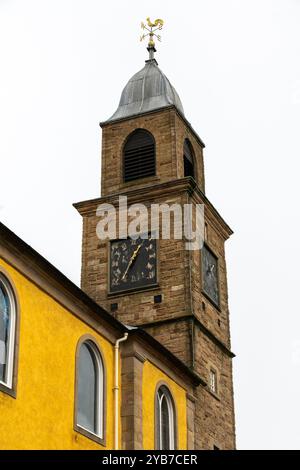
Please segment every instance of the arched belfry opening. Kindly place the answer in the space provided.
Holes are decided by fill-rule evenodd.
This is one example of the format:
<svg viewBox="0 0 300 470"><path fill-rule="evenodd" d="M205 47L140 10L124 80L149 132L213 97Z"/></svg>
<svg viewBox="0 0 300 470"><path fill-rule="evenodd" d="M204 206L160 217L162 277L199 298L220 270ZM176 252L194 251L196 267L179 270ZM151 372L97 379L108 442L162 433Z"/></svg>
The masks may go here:
<svg viewBox="0 0 300 470"><path fill-rule="evenodd" d="M184 177L190 176L194 178L195 178L194 163L194 152L191 144L189 140L185 138L183 151L184 167Z"/></svg>
<svg viewBox="0 0 300 470"><path fill-rule="evenodd" d="M127 139L123 149L123 176L124 182L128 182L147 177L155 176L156 172L155 143L155 139L151 133L143 129L137 129L130 134Z"/></svg>

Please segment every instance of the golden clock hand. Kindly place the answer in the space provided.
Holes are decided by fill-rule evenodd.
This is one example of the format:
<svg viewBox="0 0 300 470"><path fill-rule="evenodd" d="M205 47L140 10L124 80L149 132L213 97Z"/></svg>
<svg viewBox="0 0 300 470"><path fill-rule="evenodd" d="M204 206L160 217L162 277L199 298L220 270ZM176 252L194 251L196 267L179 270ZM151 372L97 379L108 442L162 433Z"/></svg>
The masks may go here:
<svg viewBox="0 0 300 470"><path fill-rule="evenodd" d="M134 251L134 252L130 259L130 260L124 273L122 277L122 280L124 280L128 272L128 271L136 257L141 245Z"/></svg>
<svg viewBox="0 0 300 470"><path fill-rule="evenodd" d="M126 276L130 267L137 256L138 253L142 245L142 242L136 249L133 253L130 259L126 269L121 279L122 279L123 281Z"/></svg>

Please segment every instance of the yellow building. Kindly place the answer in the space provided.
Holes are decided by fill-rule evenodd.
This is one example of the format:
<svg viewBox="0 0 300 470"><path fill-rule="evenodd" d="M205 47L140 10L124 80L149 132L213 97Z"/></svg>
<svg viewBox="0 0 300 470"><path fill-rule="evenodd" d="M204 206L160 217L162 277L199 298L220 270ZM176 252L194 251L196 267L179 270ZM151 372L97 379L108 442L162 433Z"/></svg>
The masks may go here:
<svg viewBox="0 0 300 470"><path fill-rule="evenodd" d="M52 265L2 224L0 226L0 449L152 449L157 448L190 449L194 448L194 389L200 384L205 385L202 380L149 334L138 328L126 327L92 300Z"/></svg>

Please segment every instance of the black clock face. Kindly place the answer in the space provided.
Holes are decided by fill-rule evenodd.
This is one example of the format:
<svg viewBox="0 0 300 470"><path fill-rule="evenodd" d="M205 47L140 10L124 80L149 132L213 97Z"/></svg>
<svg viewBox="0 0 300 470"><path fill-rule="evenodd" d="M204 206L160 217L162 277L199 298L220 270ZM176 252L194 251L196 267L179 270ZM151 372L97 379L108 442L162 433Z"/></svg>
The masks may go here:
<svg viewBox="0 0 300 470"><path fill-rule="evenodd" d="M147 239L143 239L139 238L135 240L130 238L123 240L112 241L110 249L110 293L137 288L141 288L152 285L157 284L157 259L156 240L151 238Z"/></svg>
<svg viewBox="0 0 300 470"><path fill-rule="evenodd" d="M203 246L202 251L202 274L203 290L214 303L218 306L219 304L219 294L218 271L218 263L217 259L213 253L205 246Z"/></svg>

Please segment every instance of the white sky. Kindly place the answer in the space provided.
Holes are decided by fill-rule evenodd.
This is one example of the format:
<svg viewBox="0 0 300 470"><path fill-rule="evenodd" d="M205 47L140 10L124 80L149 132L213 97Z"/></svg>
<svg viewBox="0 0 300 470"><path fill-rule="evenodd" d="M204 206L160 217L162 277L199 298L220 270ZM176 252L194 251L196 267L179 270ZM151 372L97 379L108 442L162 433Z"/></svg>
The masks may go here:
<svg viewBox="0 0 300 470"><path fill-rule="evenodd" d="M298 201L300 197L299 176L300 143L299 134L300 102L300 0L205 0L177 2L169 0L138 0L105 2L97 0L0 0L0 155L1 161L0 220L53 263L75 282L79 283L81 247L81 220L71 203L99 196L100 190L100 153L101 137L98 122L108 118L116 109L122 89L130 77L143 66L146 56L145 45L139 43L140 21L148 17L166 19L157 56L159 64L179 93L188 119L206 144L205 155L207 196L236 232L227 244L227 256L231 318L232 346L237 355L234 364L237 442L239 448L276 449L300 448L300 309L298 303L300 253L297 249L300 233Z"/></svg>

